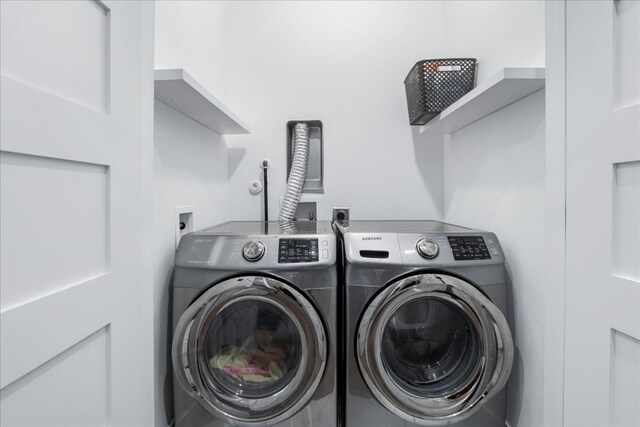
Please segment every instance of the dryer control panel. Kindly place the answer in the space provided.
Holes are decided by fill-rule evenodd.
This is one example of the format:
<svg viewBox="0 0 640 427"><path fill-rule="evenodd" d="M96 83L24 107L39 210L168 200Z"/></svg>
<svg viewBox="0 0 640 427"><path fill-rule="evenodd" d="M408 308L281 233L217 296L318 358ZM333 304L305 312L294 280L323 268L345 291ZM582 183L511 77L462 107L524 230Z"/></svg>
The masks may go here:
<svg viewBox="0 0 640 427"><path fill-rule="evenodd" d="M318 239L316 238L309 239L299 238L280 238L278 246L278 263L319 262L319 256Z"/></svg>
<svg viewBox="0 0 640 427"><path fill-rule="evenodd" d="M482 236L448 236L448 240L452 251L453 256L456 261L463 260L478 260L491 259L490 253Z"/></svg>

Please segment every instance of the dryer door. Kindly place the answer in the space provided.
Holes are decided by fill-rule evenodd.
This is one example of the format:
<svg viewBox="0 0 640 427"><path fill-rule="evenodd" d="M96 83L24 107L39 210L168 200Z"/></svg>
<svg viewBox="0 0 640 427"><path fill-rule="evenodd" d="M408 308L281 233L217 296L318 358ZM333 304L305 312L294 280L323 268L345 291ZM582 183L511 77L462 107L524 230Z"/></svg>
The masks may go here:
<svg viewBox="0 0 640 427"><path fill-rule="evenodd" d="M181 317L175 332L172 347L172 357L175 374L182 387L213 415L237 425L273 424L289 418L308 403L319 384L324 372L327 359L327 338L321 317L309 300L293 287L275 279L258 276L231 278L212 287L193 303Z"/></svg>
<svg viewBox="0 0 640 427"><path fill-rule="evenodd" d="M364 380L379 402L398 416L414 423L425 425L443 425L462 420L473 414L485 400L490 398L505 385L511 370L513 358L513 341L505 318L498 308L473 285L455 277L443 274L421 274L395 282L383 289L366 308L359 323L356 341L356 357Z"/></svg>

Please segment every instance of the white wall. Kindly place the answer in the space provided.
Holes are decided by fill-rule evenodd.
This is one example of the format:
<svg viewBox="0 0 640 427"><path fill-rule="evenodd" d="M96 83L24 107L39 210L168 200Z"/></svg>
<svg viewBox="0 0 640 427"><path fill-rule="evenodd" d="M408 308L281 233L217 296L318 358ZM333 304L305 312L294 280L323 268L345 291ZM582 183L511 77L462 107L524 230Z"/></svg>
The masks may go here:
<svg viewBox="0 0 640 427"><path fill-rule="evenodd" d="M175 206L195 205L194 228L199 229L226 221L229 217L228 152L224 137L206 128L157 100L155 106L154 191L153 251L154 269L154 331L156 375L155 426L166 426L172 422L173 414L170 351L171 338L170 289L175 249ZM227 92L227 57L228 47L226 21L227 2L181 1L157 1L156 9L155 69L184 68L219 99L225 100Z"/></svg>
<svg viewBox="0 0 640 427"><path fill-rule="evenodd" d="M155 33L155 69L161 69L182 68L187 70L192 76L219 99L224 102L227 96L227 62L228 50L227 27L227 12L228 2L222 1L163 0L156 2Z"/></svg>
<svg viewBox="0 0 640 427"><path fill-rule="evenodd" d="M544 1L472 1L446 1L445 6L445 17L448 54L454 57L472 57L478 59L477 81L481 82L505 67L545 67L545 50Z"/></svg>
<svg viewBox="0 0 640 427"><path fill-rule="evenodd" d="M270 218L277 218L279 198L284 194L286 182L286 122L293 119L322 120L324 128L325 194L317 200L319 219L330 219L332 206L350 206L352 219L440 219L442 210L442 157L440 140L428 141L409 126L403 81L411 66L420 59L444 55L443 2L234 2L229 5L229 101L231 106L252 128L252 135L229 138L233 219L261 219L261 196L251 196L248 191L249 182L260 177L259 162L265 158L270 159Z"/></svg>

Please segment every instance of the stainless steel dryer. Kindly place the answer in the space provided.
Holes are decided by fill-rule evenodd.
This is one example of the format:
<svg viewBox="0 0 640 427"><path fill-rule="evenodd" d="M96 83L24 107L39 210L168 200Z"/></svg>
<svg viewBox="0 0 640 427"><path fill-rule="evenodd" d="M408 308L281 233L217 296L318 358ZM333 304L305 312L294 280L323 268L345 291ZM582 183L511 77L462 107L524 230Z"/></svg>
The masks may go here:
<svg viewBox="0 0 640 427"><path fill-rule="evenodd" d="M336 299L337 295L336 238L330 224L323 222L297 222L295 230L281 231L277 223L251 222L232 222L183 236L176 255L173 288L173 321L174 329L172 352L176 427L205 427L237 425L335 426L337 422L336 357Z"/></svg>
<svg viewBox="0 0 640 427"><path fill-rule="evenodd" d="M346 424L350 427L367 426L454 425L458 427L504 427L506 395L504 387L511 370L514 350L511 333L506 320L507 302L504 255L495 234L432 221L352 221L336 224L343 240L346 260L345 271L346 297Z"/></svg>

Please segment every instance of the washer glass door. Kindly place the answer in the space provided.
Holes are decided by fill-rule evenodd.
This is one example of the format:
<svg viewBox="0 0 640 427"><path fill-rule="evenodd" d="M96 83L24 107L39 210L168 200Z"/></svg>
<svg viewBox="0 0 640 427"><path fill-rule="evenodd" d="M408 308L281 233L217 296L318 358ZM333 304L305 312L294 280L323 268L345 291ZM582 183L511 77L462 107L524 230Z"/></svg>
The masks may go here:
<svg viewBox="0 0 640 427"><path fill-rule="evenodd" d="M463 420L479 409L481 402L499 391L505 384L511 369L513 357L513 343L506 320L498 308L473 285L455 277L444 274L420 274L392 283L377 294L364 311L357 330L356 355L363 378L376 398L390 411L410 422L427 425L443 425Z"/></svg>
<svg viewBox="0 0 640 427"><path fill-rule="evenodd" d="M270 299L241 298L224 308L213 318L204 335L204 341L201 345L211 378L222 388L232 395L254 398L265 398L277 392L290 382L297 370L301 361L302 339L297 325L285 311Z"/></svg>
<svg viewBox="0 0 640 427"><path fill-rule="evenodd" d="M233 278L215 285L194 302L181 317L174 336L173 349L174 370L181 386L214 415L239 425L271 424L283 421L293 415L307 403L313 395L323 375L327 357L326 334L319 314L306 297L286 283L268 277L253 276Z"/></svg>

